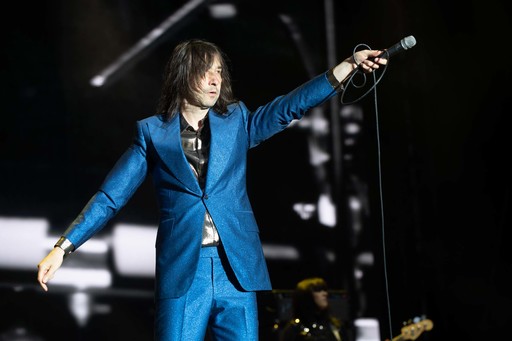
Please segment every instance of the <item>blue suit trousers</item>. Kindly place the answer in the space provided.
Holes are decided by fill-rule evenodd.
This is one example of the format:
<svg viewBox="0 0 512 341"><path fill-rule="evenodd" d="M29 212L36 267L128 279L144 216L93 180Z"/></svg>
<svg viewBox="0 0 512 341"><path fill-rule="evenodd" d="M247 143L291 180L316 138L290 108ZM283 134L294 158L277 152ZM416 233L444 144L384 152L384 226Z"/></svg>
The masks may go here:
<svg viewBox="0 0 512 341"><path fill-rule="evenodd" d="M224 255L222 247L202 247L198 267L192 285L185 295L178 298L160 299L156 301L155 332L155 338L159 341L203 341L208 331L211 341L258 341L258 315L256 293L242 290L235 278Z"/></svg>

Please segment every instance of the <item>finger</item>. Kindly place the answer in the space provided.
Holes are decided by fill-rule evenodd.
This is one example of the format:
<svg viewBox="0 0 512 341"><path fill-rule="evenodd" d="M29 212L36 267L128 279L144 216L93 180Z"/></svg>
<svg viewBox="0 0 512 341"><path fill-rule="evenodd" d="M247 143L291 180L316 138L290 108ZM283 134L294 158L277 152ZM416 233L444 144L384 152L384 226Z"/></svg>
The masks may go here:
<svg viewBox="0 0 512 341"><path fill-rule="evenodd" d="M42 267L41 267L38 273L38 279L39 283L44 287L42 288L46 288L45 290L47 290L47 288L46 283L54 277L54 271L52 271L52 267L44 266Z"/></svg>
<svg viewBox="0 0 512 341"><path fill-rule="evenodd" d="M46 284L48 280L46 277L46 272L47 274L48 270L44 268L41 268L38 273L38 275L37 279L44 291L48 291L48 287Z"/></svg>
<svg viewBox="0 0 512 341"><path fill-rule="evenodd" d="M43 290L47 292L48 290L48 286L44 283L40 282L40 284L43 289Z"/></svg>
<svg viewBox="0 0 512 341"><path fill-rule="evenodd" d="M383 58L376 58L374 61L379 64L382 65L386 65L387 63L387 59Z"/></svg>
<svg viewBox="0 0 512 341"><path fill-rule="evenodd" d="M48 272L49 268L46 266L44 266L38 265L38 271L37 280L41 283L46 273Z"/></svg>
<svg viewBox="0 0 512 341"><path fill-rule="evenodd" d="M367 71L371 72L379 68L380 66L379 64L373 61L369 61L369 59L366 64L367 68Z"/></svg>
<svg viewBox="0 0 512 341"><path fill-rule="evenodd" d="M52 279L53 279L54 275L55 272L50 269L44 276L42 281L46 284L47 283Z"/></svg>
<svg viewBox="0 0 512 341"><path fill-rule="evenodd" d="M373 64L373 63L369 61L365 61L365 62L366 63L362 64L363 68L364 71L368 72L372 72L373 70L372 66L370 65Z"/></svg>
<svg viewBox="0 0 512 341"><path fill-rule="evenodd" d="M382 65L386 64L387 60L386 58L385 60L386 55L385 51L381 50L371 50L369 54L369 60L374 61L372 62L377 63Z"/></svg>

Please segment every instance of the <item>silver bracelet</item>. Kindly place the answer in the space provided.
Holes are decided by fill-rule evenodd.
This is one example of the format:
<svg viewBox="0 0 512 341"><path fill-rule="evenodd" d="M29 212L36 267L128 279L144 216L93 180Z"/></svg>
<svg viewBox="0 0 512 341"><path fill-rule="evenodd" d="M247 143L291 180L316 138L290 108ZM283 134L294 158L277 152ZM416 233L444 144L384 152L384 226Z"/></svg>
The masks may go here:
<svg viewBox="0 0 512 341"><path fill-rule="evenodd" d="M56 243L54 246L54 247L58 247L62 249L64 252L64 258L68 255L73 252L75 248L73 244L66 238L64 237L60 237L60 238Z"/></svg>

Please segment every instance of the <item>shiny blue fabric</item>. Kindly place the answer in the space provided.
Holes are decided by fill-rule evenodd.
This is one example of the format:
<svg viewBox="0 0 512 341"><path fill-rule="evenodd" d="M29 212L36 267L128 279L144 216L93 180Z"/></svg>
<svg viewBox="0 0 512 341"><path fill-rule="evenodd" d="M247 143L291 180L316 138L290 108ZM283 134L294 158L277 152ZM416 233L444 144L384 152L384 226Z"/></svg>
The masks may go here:
<svg viewBox="0 0 512 341"><path fill-rule="evenodd" d="M258 341L258 315L256 296L256 292L246 292L239 289L234 277L229 278L230 269L217 252L218 248L213 246L201 248L197 270L192 283L186 294L178 298L169 298L156 300L155 325L155 339L159 341L191 341L195 340L200 341L204 340L205 332L209 332L210 340L253 341Z"/></svg>
<svg viewBox="0 0 512 341"><path fill-rule="evenodd" d="M310 109L321 104L336 94L325 74L321 74L286 95L279 97L251 112L241 101L230 105L226 114L219 114L213 111L209 112L211 135L210 155L204 192L200 187L184 155L181 144L179 114L167 119L163 116L153 116L137 122L136 136L133 143L114 166L97 192L63 235L77 248L99 231L126 203L149 173L154 184L160 209L160 220L156 241L156 282L155 293L156 299L177 298L183 296L190 288L199 263L203 221L206 208L209 212L216 226L228 260L241 287L246 291L271 290L271 285L256 222L246 190L246 167L248 150L286 128L292 120L299 119Z"/></svg>

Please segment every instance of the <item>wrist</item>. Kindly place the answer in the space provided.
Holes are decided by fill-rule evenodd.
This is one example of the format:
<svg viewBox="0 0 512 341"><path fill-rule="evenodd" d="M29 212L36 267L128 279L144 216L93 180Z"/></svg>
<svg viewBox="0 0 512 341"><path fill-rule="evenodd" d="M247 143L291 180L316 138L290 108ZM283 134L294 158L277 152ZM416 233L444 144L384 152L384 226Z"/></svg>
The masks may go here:
<svg viewBox="0 0 512 341"><path fill-rule="evenodd" d="M336 68L332 68L328 70L326 74L327 79L332 87L332 88L336 90L336 92L341 92L343 89L343 85L336 77L334 73L334 69Z"/></svg>
<svg viewBox="0 0 512 341"><path fill-rule="evenodd" d="M54 246L54 247L58 248L63 251L63 256L64 258L68 255L73 252L75 248L73 244L66 238L65 237L61 237L56 243Z"/></svg>
<svg viewBox="0 0 512 341"><path fill-rule="evenodd" d="M346 59L342 62L330 70L328 76L330 75L334 81L338 83L338 87L339 91L343 90L344 86L343 85L344 83L351 74L353 70L358 67L352 61L352 57ZM333 81L330 82L333 84Z"/></svg>
<svg viewBox="0 0 512 341"><path fill-rule="evenodd" d="M54 246L54 250L53 252L58 254L64 258L66 256L66 252L62 248L58 246Z"/></svg>

